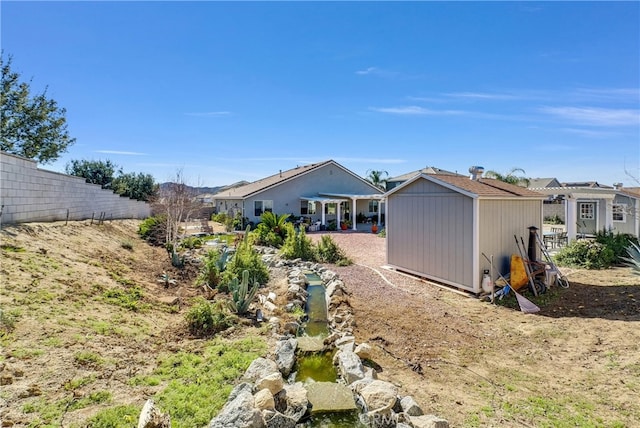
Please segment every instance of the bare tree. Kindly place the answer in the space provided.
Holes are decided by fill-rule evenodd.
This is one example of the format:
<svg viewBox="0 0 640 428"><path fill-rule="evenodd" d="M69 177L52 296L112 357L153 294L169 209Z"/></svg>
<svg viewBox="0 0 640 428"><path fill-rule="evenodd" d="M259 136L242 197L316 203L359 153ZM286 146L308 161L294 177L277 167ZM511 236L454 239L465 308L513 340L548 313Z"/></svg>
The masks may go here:
<svg viewBox="0 0 640 428"><path fill-rule="evenodd" d="M186 184L182 169L179 169L172 181L161 186L156 199L152 204L153 210L155 215L162 215L166 217L166 227L165 242L168 248L175 245L180 231L180 226L183 221L187 221L195 211L199 209L202 205L196 199L196 189Z"/></svg>

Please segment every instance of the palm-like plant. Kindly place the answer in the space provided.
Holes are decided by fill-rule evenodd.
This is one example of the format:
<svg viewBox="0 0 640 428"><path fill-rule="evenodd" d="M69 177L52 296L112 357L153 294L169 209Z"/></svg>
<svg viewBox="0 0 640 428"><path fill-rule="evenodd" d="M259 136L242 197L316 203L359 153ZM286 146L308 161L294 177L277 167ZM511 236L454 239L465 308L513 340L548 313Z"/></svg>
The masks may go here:
<svg viewBox="0 0 640 428"><path fill-rule="evenodd" d="M375 186L383 190L387 189L386 188L386 177L388 177L388 172L380 170L367 170L367 176L365 179Z"/></svg>
<svg viewBox="0 0 640 428"><path fill-rule="evenodd" d="M521 168L513 168L506 174L502 174L498 172L491 170L485 172L484 177L488 178L492 178L503 182L515 185L527 187L530 181L528 177L515 175L518 173L525 174L525 171Z"/></svg>
<svg viewBox="0 0 640 428"><path fill-rule="evenodd" d="M266 210L261 216L261 223L265 225L268 229L273 231L277 233L284 229L284 225L289 217L289 214L284 214L278 215Z"/></svg>
<svg viewBox="0 0 640 428"><path fill-rule="evenodd" d="M628 246L626 249L628 257L622 257L622 258L627 266L631 267L634 273L640 275L640 247L631 241L629 248Z"/></svg>

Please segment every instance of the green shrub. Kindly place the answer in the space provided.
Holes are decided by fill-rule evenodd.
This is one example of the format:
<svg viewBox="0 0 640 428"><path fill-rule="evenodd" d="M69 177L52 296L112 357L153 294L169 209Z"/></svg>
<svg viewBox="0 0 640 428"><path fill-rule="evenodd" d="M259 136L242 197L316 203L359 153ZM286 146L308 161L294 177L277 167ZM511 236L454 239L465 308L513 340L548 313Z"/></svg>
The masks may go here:
<svg viewBox="0 0 640 428"><path fill-rule="evenodd" d="M544 218L544 223L549 224L557 225L561 225L565 223L564 222L559 215L556 214L552 216L548 216Z"/></svg>
<svg viewBox="0 0 640 428"><path fill-rule="evenodd" d="M189 236L191 237L187 237L180 241L179 245L180 249L193 249L200 248L204 245L204 240L201 238L194 236Z"/></svg>
<svg viewBox="0 0 640 428"><path fill-rule="evenodd" d="M595 239L591 240L577 240L561 250L555 257L558 264L575 267L580 267L590 269L604 269L616 265L623 265L627 260L626 256L628 255L627 249L634 244L638 244L638 240L631 235L627 234L614 233L611 229L603 229L597 233Z"/></svg>
<svg viewBox="0 0 640 428"><path fill-rule="evenodd" d="M262 260L260 255L255 250L250 240L250 225L246 230L243 240L237 245L235 253L231 260L227 265L226 269L223 275L223 282L229 283L236 277L241 277L243 270L249 270L249 277L251 282L257 282L260 284L266 284L269 279L269 272L267 267Z"/></svg>
<svg viewBox="0 0 640 428"><path fill-rule="evenodd" d="M612 265L615 259L613 250L598 242L590 240L577 240L560 250L555 257L556 262L562 266L581 267L589 269L603 269Z"/></svg>
<svg viewBox="0 0 640 428"><path fill-rule="evenodd" d="M225 270L227 265L229 252L226 249L222 251L214 250L212 249L207 252L203 261L196 283L200 285L204 284L211 288L215 288L222 284L222 274Z"/></svg>
<svg viewBox="0 0 640 428"><path fill-rule="evenodd" d="M166 237L166 225L167 221L166 216L162 215L150 217L142 221L139 227L138 232L141 238L153 245L164 245Z"/></svg>
<svg viewBox="0 0 640 428"><path fill-rule="evenodd" d="M325 263L336 263L336 264L340 261L348 260L344 252L333 240L330 235L323 235L317 245L317 249L318 261Z"/></svg>
<svg viewBox="0 0 640 428"><path fill-rule="evenodd" d="M638 244L638 240L633 235L627 234L615 233L610 229L604 228L596 233L595 241L612 250L614 259L613 264L623 264L623 259L627 254L627 248L632 244Z"/></svg>
<svg viewBox="0 0 640 428"><path fill-rule="evenodd" d="M225 213L216 213L218 214L213 214L211 218L213 220L211 221L217 222L223 224L225 224L227 220L230 217Z"/></svg>
<svg viewBox="0 0 640 428"><path fill-rule="evenodd" d="M281 249L280 255L286 259L295 259L299 258L308 261L316 261L317 259L316 252L310 239L305 234L304 228L300 228L296 233L296 231L291 223L287 223L285 226L287 233L287 237Z"/></svg>
<svg viewBox="0 0 640 428"><path fill-rule="evenodd" d="M211 303L203 298L198 297L193 305L186 314L186 319L189 330L192 334L199 336L208 336L224 330L232 326L235 318L227 309L223 301L219 301L215 303Z"/></svg>

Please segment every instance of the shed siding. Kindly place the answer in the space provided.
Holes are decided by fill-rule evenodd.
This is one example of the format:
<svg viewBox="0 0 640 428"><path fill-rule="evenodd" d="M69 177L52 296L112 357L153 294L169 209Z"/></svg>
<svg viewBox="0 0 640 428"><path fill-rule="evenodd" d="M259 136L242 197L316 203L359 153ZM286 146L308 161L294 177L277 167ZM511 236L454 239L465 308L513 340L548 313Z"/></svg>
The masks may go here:
<svg viewBox="0 0 640 428"><path fill-rule="evenodd" d="M480 251L489 257L494 255L494 267L498 269L504 274L509 271L509 262L511 254L519 254L514 237L523 238L525 245L528 245L529 233L528 227L533 226L542 229L541 218L542 200L481 200L479 211L479 245ZM489 264L480 253L480 269L489 269Z"/></svg>
<svg viewBox="0 0 640 428"><path fill-rule="evenodd" d="M390 195L388 205L387 233L388 261L390 265L440 281L471 288L473 287L473 272L472 268L473 256L473 200L469 197L426 180L418 180L395 194Z"/></svg>

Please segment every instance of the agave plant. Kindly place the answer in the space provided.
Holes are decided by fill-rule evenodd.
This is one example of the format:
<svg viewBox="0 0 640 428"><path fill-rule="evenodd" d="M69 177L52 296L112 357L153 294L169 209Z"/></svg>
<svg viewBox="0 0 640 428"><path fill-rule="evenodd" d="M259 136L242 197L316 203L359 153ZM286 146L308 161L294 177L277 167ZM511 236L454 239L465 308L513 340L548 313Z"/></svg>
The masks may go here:
<svg viewBox="0 0 640 428"><path fill-rule="evenodd" d="M627 266L631 267L634 273L640 275L640 247L631 241L629 248L628 246L626 249L628 257L622 257L622 258Z"/></svg>
<svg viewBox="0 0 640 428"><path fill-rule="evenodd" d="M253 286L249 290L249 271L245 269L242 273L242 281L240 284L237 277L234 278L229 286L232 298L229 304L231 311L239 315L245 314L256 295L260 284L256 281Z"/></svg>
<svg viewBox="0 0 640 428"><path fill-rule="evenodd" d="M163 273L157 281L158 282L163 283L165 288L169 288L169 286L178 284L176 280L171 278L166 272L163 272Z"/></svg>

